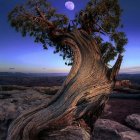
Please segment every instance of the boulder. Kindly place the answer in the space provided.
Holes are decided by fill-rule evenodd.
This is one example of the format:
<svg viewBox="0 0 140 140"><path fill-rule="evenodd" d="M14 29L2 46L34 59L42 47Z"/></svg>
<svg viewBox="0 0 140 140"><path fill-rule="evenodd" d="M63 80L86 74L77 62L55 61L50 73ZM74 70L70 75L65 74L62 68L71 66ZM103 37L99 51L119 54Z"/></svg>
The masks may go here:
<svg viewBox="0 0 140 140"><path fill-rule="evenodd" d="M118 80L117 82L116 80L115 87L115 88L122 87L130 87L132 84L130 80Z"/></svg>
<svg viewBox="0 0 140 140"><path fill-rule="evenodd" d="M127 116L125 120L128 126L130 126L135 129L140 131L140 115L136 114L132 114L132 115Z"/></svg>
<svg viewBox="0 0 140 140"><path fill-rule="evenodd" d="M106 119L100 119L95 123L95 127L93 133L93 139L96 140L140 140L140 133L137 132L117 122ZM135 134L135 138L134 136Z"/></svg>

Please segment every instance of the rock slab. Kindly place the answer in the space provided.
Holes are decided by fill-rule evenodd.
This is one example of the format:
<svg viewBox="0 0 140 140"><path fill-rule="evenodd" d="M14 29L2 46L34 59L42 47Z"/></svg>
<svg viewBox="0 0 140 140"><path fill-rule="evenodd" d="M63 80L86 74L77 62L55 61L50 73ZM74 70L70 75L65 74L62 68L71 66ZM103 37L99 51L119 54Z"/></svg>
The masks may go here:
<svg viewBox="0 0 140 140"><path fill-rule="evenodd" d="M138 132L131 129L117 122L106 119L100 119L95 123L95 127L93 133L93 140L140 140L140 133L138 133Z"/></svg>
<svg viewBox="0 0 140 140"><path fill-rule="evenodd" d="M140 131L140 115L138 114L133 114L128 116L127 116L125 120L128 126L130 126L135 129Z"/></svg>

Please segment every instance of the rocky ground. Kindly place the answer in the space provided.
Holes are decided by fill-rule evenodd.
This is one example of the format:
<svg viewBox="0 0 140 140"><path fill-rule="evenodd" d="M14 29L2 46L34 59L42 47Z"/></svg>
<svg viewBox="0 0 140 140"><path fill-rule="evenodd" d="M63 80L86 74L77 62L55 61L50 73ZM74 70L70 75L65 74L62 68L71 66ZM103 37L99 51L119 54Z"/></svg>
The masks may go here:
<svg viewBox="0 0 140 140"><path fill-rule="evenodd" d="M135 114L140 114L140 100L132 99L124 99L110 98L107 104L105 109L105 113L103 113L102 118L107 119L113 120L123 124L126 125L125 119L128 115Z"/></svg>
<svg viewBox="0 0 140 140"><path fill-rule="evenodd" d="M93 134L93 139L96 140L140 140L140 100L138 100L126 99L128 100L112 98L114 99L110 99L101 118L96 122L95 127ZM0 86L0 140L5 140L6 138L8 128L11 122L20 114L26 110L32 108L49 101L51 98L57 91L60 87L59 86L49 87L33 87L13 86ZM64 132L67 132L67 137L69 137L70 138L73 133L72 131L74 130L78 133L77 134L81 135L81 139L85 140L89 138L88 133L83 135L83 130L80 128L74 128L70 126L63 130L60 139L63 140L62 136ZM77 136L73 136L73 139L68 139L71 140L78 140Z"/></svg>

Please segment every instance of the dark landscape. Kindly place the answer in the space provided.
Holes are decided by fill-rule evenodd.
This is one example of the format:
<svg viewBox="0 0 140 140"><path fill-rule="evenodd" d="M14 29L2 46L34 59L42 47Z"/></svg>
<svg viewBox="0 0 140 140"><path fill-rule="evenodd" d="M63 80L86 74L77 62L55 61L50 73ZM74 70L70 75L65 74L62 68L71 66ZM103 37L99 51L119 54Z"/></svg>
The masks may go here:
<svg viewBox="0 0 140 140"><path fill-rule="evenodd" d="M60 86L63 82L65 79L67 74L63 73L57 74L45 74L39 73L41 74L31 73L17 73L1 72L0 75L0 85L14 85L29 86L27 87L34 86Z"/></svg>
<svg viewBox="0 0 140 140"><path fill-rule="evenodd" d="M60 86L63 82L68 74L69 73L28 73L12 72L0 72L0 85L15 85L32 86ZM117 80L130 80L132 84L139 85L140 83L140 74L119 74L117 78Z"/></svg>
<svg viewBox="0 0 140 140"><path fill-rule="evenodd" d="M56 93L60 88L65 79L67 74L36 74L14 73L0 73L0 129L0 140L5 140L7 132L8 127L14 118L15 119L20 114L26 110L30 108L35 107L45 102L50 100ZM127 116L134 114L140 115L140 84L139 86L140 80L140 74L119 74L117 82L115 88L109 99L102 115L95 125L97 125L95 128L95 140L99 140L104 138L104 140L110 140L116 128L119 132L125 126L125 131L130 128L133 137L133 131L135 132L134 135L136 135L135 131L139 131L139 127L138 129L131 126L126 121ZM103 130L105 124L107 128L108 127L112 127L112 131L107 129ZM116 140L118 134L114 134L117 135L111 140ZM138 133L135 140L138 140L139 135ZM103 135L108 132L108 137ZM101 135L101 129L104 132ZM99 138L98 133L100 133L100 137ZM124 126L119 126L123 124Z"/></svg>

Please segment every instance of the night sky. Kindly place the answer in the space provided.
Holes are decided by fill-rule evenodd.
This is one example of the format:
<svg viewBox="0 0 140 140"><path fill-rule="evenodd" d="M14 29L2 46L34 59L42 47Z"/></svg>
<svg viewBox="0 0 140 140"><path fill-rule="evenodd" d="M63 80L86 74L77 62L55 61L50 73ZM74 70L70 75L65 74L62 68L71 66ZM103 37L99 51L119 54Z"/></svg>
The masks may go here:
<svg viewBox="0 0 140 140"><path fill-rule="evenodd" d="M7 16L10 11L14 8L16 4L21 3L23 3L27 0L0 0L0 72L33 72L37 73L52 72L50 73L56 72L60 73L69 72L69 71L71 67L66 66L64 61L63 61L62 57L59 56L59 54L53 54L53 48L49 48L47 51L42 48L41 44L34 43L33 38L27 37L22 37L20 33L18 33L12 28L8 22ZM124 60L121 68L121 72L138 73L140 73L140 1L138 0L120 0L120 2L121 6L124 11L122 17L122 21L124 25L123 31L125 32L128 38L128 43L125 48L127 50L124 54ZM65 7L65 2L68 0L49 0L54 7L57 8L58 12L66 14L70 19L73 19L76 12L77 12L81 9L84 8L88 0L72 0L75 4L75 9L72 11L67 10Z"/></svg>

